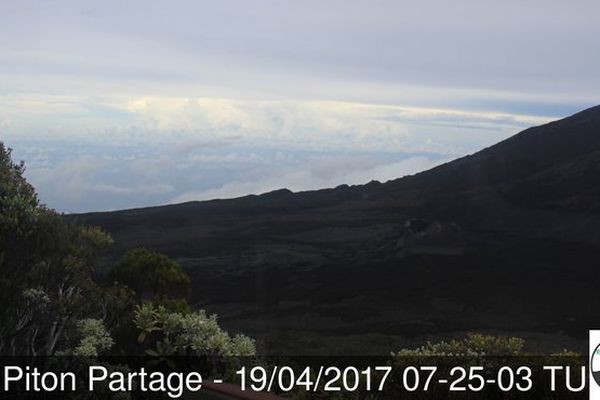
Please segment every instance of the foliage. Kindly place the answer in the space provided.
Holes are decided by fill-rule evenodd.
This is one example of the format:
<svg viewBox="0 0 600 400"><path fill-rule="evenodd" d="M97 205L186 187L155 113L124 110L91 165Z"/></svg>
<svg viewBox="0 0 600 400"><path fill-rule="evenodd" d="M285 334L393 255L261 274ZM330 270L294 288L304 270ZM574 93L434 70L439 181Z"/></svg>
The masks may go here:
<svg viewBox="0 0 600 400"><path fill-rule="evenodd" d="M63 350L59 354L64 355L68 355L88 357L96 357L101 353L107 351L113 346L114 342L106 328L102 320L89 318L78 321L76 328L77 345L72 349Z"/></svg>
<svg viewBox="0 0 600 400"><path fill-rule="evenodd" d="M171 300L184 299L188 293L190 281L187 275L178 264L166 256L143 248L137 248L126 253L110 272L109 277L112 281L119 282L133 289L141 299L161 302L172 305L174 309L186 308L183 303Z"/></svg>
<svg viewBox="0 0 600 400"><path fill-rule="evenodd" d="M141 332L138 339L140 343L146 344L149 348L145 353L155 356L185 355L200 356L251 356L256 354L255 342L249 337L242 335L231 336L220 328L215 315L208 316L204 310L200 310L189 313L170 312L164 306L155 306L149 302L137 307L134 320L136 326Z"/></svg>
<svg viewBox="0 0 600 400"><path fill-rule="evenodd" d="M487 355L492 356L522 355L525 342L523 339L515 337L496 336L477 334L469 334L467 337L461 340L442 341L438 343L434 343L428 342L423 346L416 349L404 349L392 355L402 357L415 356L458 356L462 357L485 356Z"/></svg>
<svg viewBox="0 0 600 400"><path fill-rule="evenodd" d="M0 300L5 306L0 309L0 354L23 355L52 355L68 331L76 328L76 322L80 316L97 314L94 300L99 298L101 290L93 281L93 260L104 247L111 243L110 236L98 228L77 226L66 222L60 215L40 203L34 189L24 178L24 165L12 163L10 150L0 143Z"/></svg>

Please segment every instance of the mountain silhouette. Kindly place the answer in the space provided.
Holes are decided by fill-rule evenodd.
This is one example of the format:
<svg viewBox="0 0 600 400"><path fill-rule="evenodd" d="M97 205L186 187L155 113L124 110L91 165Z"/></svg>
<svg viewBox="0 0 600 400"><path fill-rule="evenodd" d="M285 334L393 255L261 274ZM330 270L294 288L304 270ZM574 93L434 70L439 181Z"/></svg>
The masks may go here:
<svg viewBox="0 0 600 400"><path fill-rule="evenodd" d="M180 262L192 278L194 303L220 315L222 324L233 331L241 330L257 337L265 350L273 352L332 354L383 353L442 337L447 338L473 331L508 333L524 337L541 349L584 348L588 328L599 326L600 286L600 105L558 121L525 130L493 146L424 172L387 182L295 193L284 189L262 195L112 212L68 216L86 223L102 226L113 234L116 242L108 262L132 246L143 246L165 253Z"/></svg>

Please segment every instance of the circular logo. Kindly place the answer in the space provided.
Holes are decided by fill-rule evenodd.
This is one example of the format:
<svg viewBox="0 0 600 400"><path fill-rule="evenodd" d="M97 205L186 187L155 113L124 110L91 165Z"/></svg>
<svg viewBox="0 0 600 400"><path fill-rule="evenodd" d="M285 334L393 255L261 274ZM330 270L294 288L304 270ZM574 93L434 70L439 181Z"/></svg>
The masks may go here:
<svg viewBox="0 0 600 400"><path fill-rule="evenodd" d="M600 386L600 344L598 345L597 345L592 354L590 362L590 369L592 373L592 375L596 383L596 384Z"/></svg>

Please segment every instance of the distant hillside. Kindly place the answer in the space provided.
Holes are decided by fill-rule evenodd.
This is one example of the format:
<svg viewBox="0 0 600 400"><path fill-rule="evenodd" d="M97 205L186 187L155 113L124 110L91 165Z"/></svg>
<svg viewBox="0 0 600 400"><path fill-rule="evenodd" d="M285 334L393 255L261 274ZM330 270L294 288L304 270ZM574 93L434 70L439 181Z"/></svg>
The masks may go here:
<svg viewBox="0 0 600 400"><path fill-rule="evenodd" d="M455 335L474 330L511 331L549 348L580 344L588 327L600 325L600 318L593 311L600 301L595 289L600 283L600 138L600 107L595 107L559 121L529 129L484 150L418 174L387 182L298 193L282 190L262 195L123 211L69 216L87 223L103 226L113 234L117 242L112 254L116 258L125 248L140 245L161 251L178 260L192 276L195 302L221 315L224 326L245 331L261 338L266 349L273 351L312 351L316 353L385 352L430 338Z"/></svg>

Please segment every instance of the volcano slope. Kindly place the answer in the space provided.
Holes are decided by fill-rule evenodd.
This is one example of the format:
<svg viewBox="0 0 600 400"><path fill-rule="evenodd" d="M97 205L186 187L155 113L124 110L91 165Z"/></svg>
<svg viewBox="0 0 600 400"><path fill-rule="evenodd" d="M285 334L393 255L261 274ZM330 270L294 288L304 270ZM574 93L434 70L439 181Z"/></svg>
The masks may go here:
<svg viewBox="0 0 600 400"><path fill-rule="evenodd" d="M471 331L505 333L522 336L537 350L583 349L588 328L600 326L600 174L600 107L594 107L562 120L529 129L484 150L418 174L383 183L293 193L285 189L261 195L121 211L68 216L79 221L105 227L117 241L108 258L113 259L135 245L161 251L180 262L193 279L192 303L219 314L222 324L232 331L243 331L258 338L263 351L274 353L380 354L433 339L452 337Z"/></svg>

